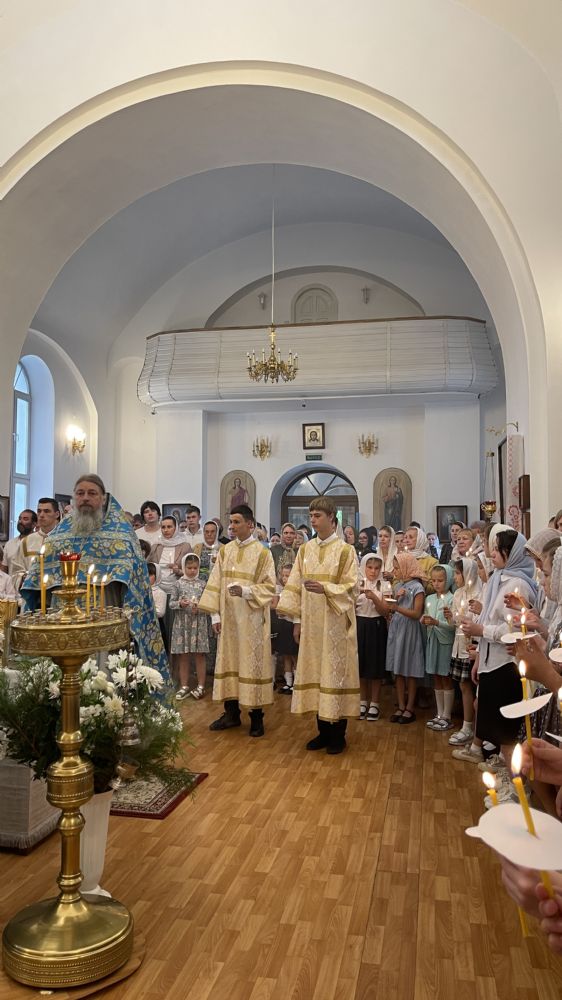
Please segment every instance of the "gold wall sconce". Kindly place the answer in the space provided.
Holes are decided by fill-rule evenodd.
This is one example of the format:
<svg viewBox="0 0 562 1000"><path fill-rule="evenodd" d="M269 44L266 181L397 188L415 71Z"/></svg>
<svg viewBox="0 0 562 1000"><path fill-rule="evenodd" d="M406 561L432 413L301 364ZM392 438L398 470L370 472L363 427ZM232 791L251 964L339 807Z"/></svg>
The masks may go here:
<svg viewBox="0 0 562 1000"><path fill-rule="evenodd" d="M271 456L272 446L271 440L266 437L257 437L253 444L252 452L254 457L263 461Z"/></svg>
<svg viewBox="0 0 562 1000"><path fill-rule="evenodd" d="M69 425L66 430L66 437L67 443L72 455L83 453L86 445L86 434L82 429L75 425Z"/></svg>
<svg viewBox="0 0 562 1000"><path fill-rule="evenodd" d="M375 454L378 450L378 441L373 434L369 434L366 436L362 433L358 440L358 450L360 454L366 457L369 457Z"/></svg>

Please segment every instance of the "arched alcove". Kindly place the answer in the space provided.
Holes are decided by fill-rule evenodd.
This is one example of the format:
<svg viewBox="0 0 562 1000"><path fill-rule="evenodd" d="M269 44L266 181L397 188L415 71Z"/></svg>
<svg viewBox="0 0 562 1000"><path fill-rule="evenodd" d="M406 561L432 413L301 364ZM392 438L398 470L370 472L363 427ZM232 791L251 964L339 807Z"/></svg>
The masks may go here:
<svg viewBox="0 0 562 1000"><path fill-rule="evenodd" d="M292 301L291 314L292 322L297 324L304 323L321 323L338 320L338 302L335 294L328 286L315 284L302 287Z"/></svg>

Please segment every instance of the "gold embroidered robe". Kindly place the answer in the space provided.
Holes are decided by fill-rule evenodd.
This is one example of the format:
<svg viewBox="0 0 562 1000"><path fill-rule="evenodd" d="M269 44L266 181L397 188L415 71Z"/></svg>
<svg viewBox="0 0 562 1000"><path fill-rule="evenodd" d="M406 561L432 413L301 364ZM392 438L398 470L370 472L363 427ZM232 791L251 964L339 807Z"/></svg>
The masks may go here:
<svg viewBox="0 0 562 1000"><path fill-rule="evenodd" d="M275 577L273 560L270 551L256 540L242 546L235 540L220 548L206 587L199 602L199 610L212 614L220 614L221 628L218 644L213 690L213 700L237 699L242 707L256 708L273 703L273 678L271 646L270 604L275 594ZM231 597L227 588L232 582L251 589L251 598Z"/></svg>
<svg viewBox="0 0 562 1000"><path fill-rule="evenodd" d="M296 560L277 607L277 613L301 622L301 633L291 710L298 714L316 712L321 720L333 722L346 717L358 717L360 708L360 695L355 606L358 589L358 568L356 554L352 546L337 538L322 546L315 538L299 548ZM325 594L316 594L304 590L304 580L316 580L324 585Z"/></svg>

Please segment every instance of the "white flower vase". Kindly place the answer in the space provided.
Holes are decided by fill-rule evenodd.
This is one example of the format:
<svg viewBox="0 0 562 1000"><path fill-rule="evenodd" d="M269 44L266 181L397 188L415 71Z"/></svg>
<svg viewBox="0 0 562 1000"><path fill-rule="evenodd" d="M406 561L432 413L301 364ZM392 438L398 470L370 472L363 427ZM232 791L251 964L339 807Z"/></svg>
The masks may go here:
<svg viewBox="0 0 562 1000"><path fill-rule="evenodd" d="M80 858L83 880L79 890L83 893L112 897L110 893L100 887L99 883L103 873L108 832L109 816L114 792L110 790L106 792L96 794L80 809L86 823L81 836Z"/></svg>

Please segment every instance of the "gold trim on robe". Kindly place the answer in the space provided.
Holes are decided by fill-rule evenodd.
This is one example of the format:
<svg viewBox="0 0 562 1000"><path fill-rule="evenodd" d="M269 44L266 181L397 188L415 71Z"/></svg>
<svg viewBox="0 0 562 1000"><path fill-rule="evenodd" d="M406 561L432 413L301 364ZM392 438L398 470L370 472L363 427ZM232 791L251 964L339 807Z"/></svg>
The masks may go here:
<svg viewBox="0 0 562 1000"><path fill-rule="evenodd" d="M199 610L212 614L220 614L221 630L218 642L213 691L213 700L237 699L242 707L257 708L273 703L273 676L271 646L270 604L275 594L275 576L273 560L268 549L256 541L243 546L234 541L220 548L206 587L199 602ZM228 591L228 583L236 583L251 589L251 598L231 597Z"/></svg>
<svg viewBox="0 0 562 1000"><path fill-rule="evenodd" d="M296 674L292 699L292 711L298 714L316 712L321 720L333 722L342 718L359 716L360 696L355 608L358 589L358 566L354 548L338 538L322 546L316 538L299 548L296 560L277 607L277 613L287 618L301 622L301 633ZM316 580L324 585L324 595L309 593L303 586L305 580Z"/></svg>

